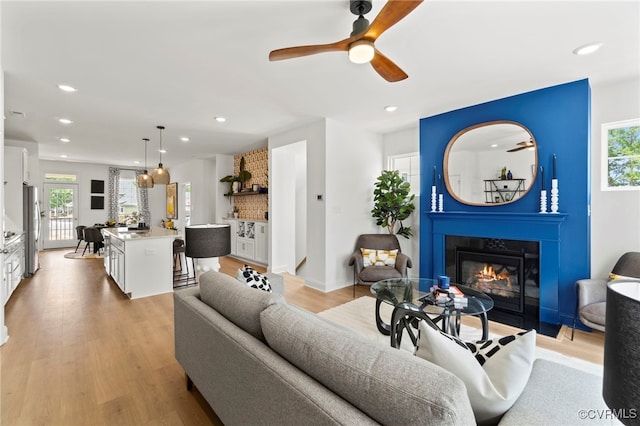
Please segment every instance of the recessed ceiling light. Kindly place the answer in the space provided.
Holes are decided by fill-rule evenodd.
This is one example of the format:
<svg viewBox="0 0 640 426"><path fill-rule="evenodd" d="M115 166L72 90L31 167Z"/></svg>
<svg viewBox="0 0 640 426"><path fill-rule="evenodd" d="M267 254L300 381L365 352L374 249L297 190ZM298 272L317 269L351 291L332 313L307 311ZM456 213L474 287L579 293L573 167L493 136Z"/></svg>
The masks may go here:
<svg viewBox="0 0 640 426"><path fill-rule="evenodd" d="M63 158L67 158L67 155L65 154L61 154L60 157Z"/></svg>
<svg viewBox="0 0 640 426"><path fill-rule="evenodd" d="M600 49L601 46L602 48L603 43L599 42L594 42L596 43L591 43L578 47L577 48L573 50L573 53L577 55L587 55L595 52Z"/></svg>
<svg viewBox="0 0 640 426"><path fill-rule="evenodd" d="M167 152L167 150L165 149L160 149L157 151L163 154Z"/></svg>
<svg viewBox="0 0 640 426"><path fill-rule="evenodd" d="M134 164L140 164L140 161L136 161L138 160L134 161Z"/></svg>
<svg viewBox="0 0 640 426"><path fill-rule="evenodd" d="M224 117L219 116L215 117L215 120L220 123L222 123L226 122L226 118Z"/></svg>
<svg viewBox="0 0 640 426"><path fill-rule="evenodd" d="M491 144L491 146L490 144L491 148L495 148L498 147L498 144Z"/></svg>
<svg viewBox="0 0 640 426"><path fill-rule="evenodd" d="M57 87L61 90L67 92L76 92L77 90L77 89L73 87L68 85L61 84Z"/></svg>
<svg viewBox="0 0 640 426"><path fill-rule="evenodd" d="M389 105L384 108L386 112L393 112L397 110L398 108L398 107L393 105Z"/></svg>
<svg viewBox="0 0 640 426"><path fill-rule="evenodd" d="M60 140L60 141L64 143L67 143L71 141L69 140L71 139L62 137L58 139Z"/></svg>
<svg viewBox="0 0 640 426"><path fill-rule="evenodd" d="M69 124L73 123L73 121L69 119L65 118L60 118L58 121L63 124Z"/></svg>
<svg viewBox="0 0 640 426"><path fill-rule="evenodd" d="M179 139L183 142L188 142L190 139L187 137L182 137Z"/></svg>

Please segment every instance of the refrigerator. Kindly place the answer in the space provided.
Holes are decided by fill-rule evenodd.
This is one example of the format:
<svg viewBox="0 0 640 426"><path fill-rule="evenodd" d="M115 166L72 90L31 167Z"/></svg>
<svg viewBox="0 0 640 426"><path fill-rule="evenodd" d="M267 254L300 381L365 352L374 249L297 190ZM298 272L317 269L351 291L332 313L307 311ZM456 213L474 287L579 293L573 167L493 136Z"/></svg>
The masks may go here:
<svg viewBox="0 0 640 426"><path fill-rule="evenodd" d="M25 232L25 277L32 277L39 268L38 250L41 228L41 223L40 206L38 198L38 191L36 186L23 185L23 224Z"/></svg>

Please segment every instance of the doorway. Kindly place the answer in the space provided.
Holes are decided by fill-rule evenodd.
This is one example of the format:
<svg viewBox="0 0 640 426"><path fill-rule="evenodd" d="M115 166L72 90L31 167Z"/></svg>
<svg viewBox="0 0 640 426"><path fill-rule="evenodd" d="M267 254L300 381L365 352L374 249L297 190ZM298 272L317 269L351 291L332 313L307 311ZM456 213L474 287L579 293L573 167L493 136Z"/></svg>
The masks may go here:
<svg viewBox="0 0 640 426"><path fill-rule="evenodd" d="M306 140L276 148L271 150L269 207L270 213L271 235L278 235L278 238L271 238L271 256L270 263L272 272L280 273L285 272L304 277L307 253L307 145Z"/></svg>
<svg viewBox="0 0 640 426"><path fill-rule="evenodd" d="M74 247L78 240L75 229L78 219L78 185L69 183L44 183L43 212L44 212L43 229L43 248L48 249L70 247Z"/></svg>

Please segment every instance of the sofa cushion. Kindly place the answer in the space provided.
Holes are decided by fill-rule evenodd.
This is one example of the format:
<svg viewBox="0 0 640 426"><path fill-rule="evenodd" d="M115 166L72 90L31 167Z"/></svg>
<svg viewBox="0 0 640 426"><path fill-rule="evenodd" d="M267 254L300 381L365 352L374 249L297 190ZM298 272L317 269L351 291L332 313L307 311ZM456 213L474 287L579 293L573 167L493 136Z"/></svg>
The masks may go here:
<svg viewBox="0 0 640 426"><path fill-rule="evenodd" d="M402 276L400 272L392 266L370 266L365 268L361 271L359 275L359 279L366 282L376 282L384 279L401 278Z"/></svg>
<svg viewBox="0 0 640 426"><path fill-rule="evenodd" d="M596 324L605 324L606 310L606 302L596 302L598 303L593 303L586 306L581 309L580 314L586 320Z"/></svg>
<svg viewBox="0 0 640 426"><path fill-rule="evenodd" d="M538 425L610 425L619 423L612 419L612 413L605 404L602 395L602 377L597 376L562 364L542 359L536 359L527 386L511 409L501 418L500 425L517 425L521 426Z"/></svg>
<svg viewBox="0 0 640 426"><path fill-rule="evenodd" d="M200 276L199 283L201 300L241 328L264 342L260 321L260 313L268 306L275 303L286 303L281 295L275 294L270 292L258 291L225 274L214 271L208 271Z"/></svg>
<svg viewBox="0 0 640 426"><path fill-rule="evenodd" d="M272 291L269 279L258 272L251 267L245 264L243 268L238 269L236 276L237 280L246 284L250 287L261 290L270 292Z"/></svg>
<svg viewBox="0 0 640 426"><path fill-rule="evenodd" d="M261 321L264 335L271 348L300 369L377 421L383 424L421 424L426 421L433 425L473 424L475 419L462 382L457 378L440 367L402 351L370 341L354 332L345 330L312 314L290 306L277 304L270 306L261 313Z"/></svg>
<svg viewBox="0 0 640 426"><path fill-rule="evenodd" d="M535 356L536 331L532 330L513 336L507 336L483 342L463 342L446 334L422 320L419 325L419 336L416 355L443 367L457 376L464 382L478 423L493 423L513 405L527 384Z"/></svg>

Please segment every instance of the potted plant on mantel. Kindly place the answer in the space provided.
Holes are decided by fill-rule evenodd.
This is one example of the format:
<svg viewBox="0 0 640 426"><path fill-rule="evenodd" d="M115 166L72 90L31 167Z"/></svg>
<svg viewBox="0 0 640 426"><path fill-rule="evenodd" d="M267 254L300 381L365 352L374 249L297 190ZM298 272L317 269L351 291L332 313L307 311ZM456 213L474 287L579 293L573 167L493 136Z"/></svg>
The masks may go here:
<svg viewBox="0 0 640 426"><path fill-rule="evenodd" d="M398 171L383 170L381 175L376 180L374 192L374 207L371 211L373 218L376 219L376 224L387 229L390 234L401 235L406 238L412 236L411 228L403 226L402 221L408 219L411 214L415 209L413 202L415 195L409 195L410 189L410 184L402 179ZM400 227L396 230L396 225Z"/></svg>
<svg viewBox="0 0 640 426"><path fill-rule="evenodd" d="M226 182L230 183L229 191L228 191L227 195L231 195L235 192L233 190L234 182L239 182L240 186L238 192L242 191L242 186L243 188L244 183L251 179L252 175L249 171L245 170L245 160L243 155L240 160L239 171L238 175L228 175L219 180L222 182Z"/></svg>

